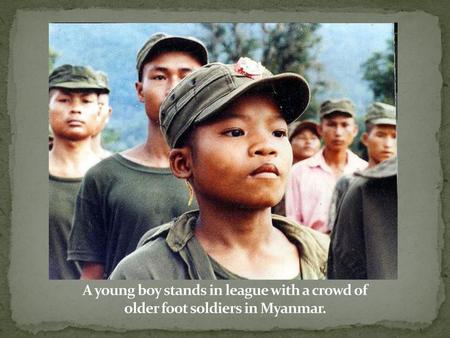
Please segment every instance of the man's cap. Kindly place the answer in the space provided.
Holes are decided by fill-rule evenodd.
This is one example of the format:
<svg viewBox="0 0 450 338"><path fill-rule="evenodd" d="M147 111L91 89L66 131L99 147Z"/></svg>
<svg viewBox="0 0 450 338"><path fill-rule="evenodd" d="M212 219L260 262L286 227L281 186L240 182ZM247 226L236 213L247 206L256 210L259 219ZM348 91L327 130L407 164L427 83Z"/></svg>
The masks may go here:
<svg viewBox="0 0 450 338"><path fill-rule="evenodd" d="M343 98L345 99L328 100L324 101L320 106L320 110L319 112L320 118L322 118L333 113L339 112L344 113L353 116L351 117L355 117L355 108L352 102L348 99Z"/></svg>
<svg viewBox="0 0 450 338"><path fill-rule="evenodd" d="M295 121L289 125L289 141L304 130L307 129L311 131L319 138L320 138L320 136L317 129L318 125L319 124L315 121L311 119L307 119L305 120Z"/></svg>
<svg viewBox="0 0 450 338"><path fill-rule="evenodd" d="M105 72L101 71L97 71L97 75L99 84L104 87L104 88L108 90L108 94L110 91L109 84L109 80L107 75Z"/></svg>
<svg viewBox="0 0 450 338"><path fill-rule="evenodd" d="M365 116L365 122L377 125L379 124L396 125L396 110L395 106L379 102L374 102L368 109Z"/></svg>
<svg viewBox="0 0 450 338"><path fill-rule="evenodd" d="M109 93L109 89L105 85L99 78L98 73L88 66L78 66L66 64L54 69L49 76L49 89L55 88L74 89L83 89L92 90Z"/></svg>
<svg viewBox="0 0 450 338"><path fill-rule="evenodd" d="M234 100L251 90L258 93L268 94L277 102L287 123L291 123L301 115L307 107L310 99L310 90L307 81L300 75L293 73L285 73L274 75L260 64L248 58L240 58L237 64L210 63L193 72L183 79L168 95L161 105L160 110L160 123L162 131L170 147L176 147L177 143L189 128L214 116Z"/></svg>
<svg viewBox="0 0 450 338"><path fill-rule="evenodd" d="M202 66L208 63L208 53L206 48L201 41L193 37L172 36L164 33L154 33L137 53L137 60L136 66L139 78L141 77L143 67L145 63L161 51L177 51L188 52L197 57Z"/></svg>

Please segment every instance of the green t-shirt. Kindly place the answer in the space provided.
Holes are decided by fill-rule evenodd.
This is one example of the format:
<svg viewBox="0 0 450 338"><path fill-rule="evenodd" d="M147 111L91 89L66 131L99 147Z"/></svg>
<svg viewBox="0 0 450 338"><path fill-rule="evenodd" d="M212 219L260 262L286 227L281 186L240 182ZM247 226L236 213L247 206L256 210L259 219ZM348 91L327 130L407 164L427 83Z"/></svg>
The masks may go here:
<svg viewBox="0 0 450 338"><path fill-rule="evenodd" d="M70 235L68 257L72 260L101 263L105 265L105 278L109 275L121 259L134 250L140 238L147 230L165 223L197 206L188 207L189 193L183 181L173 176L169 168L150 168L128 160L119 154L115 154L100 162L86 173L77 198L73 227Z"/></svg>
<svg viewBox="0 0 450 338"><path fill-rule="evenodd" d="M67 261L67 244L73 216L76 197L82 178L63 178L49 175L49 279L79 279L80 275L80 268L77 262Z"/></svg>
<svg viewBox="0 0 450 338"><path fill-rule="evenodd" d="M110 276L110 279L115 280L127 279L132 280L145 280L149 279L162 280L195 279L204 280L227 279L240 279L241 277L227 270L209 257L194 234L194 226L199 215L199 211L192 211L184 214L173 221L150 231L143 237L137 250L123 259ZM329 237L307 227L302 226L282 216L272 215L272 224L283 232L290 241L297 246L300 254L300 264L301 274L297 278L308 279L325 279L327 255L329 244Z"/></svg>

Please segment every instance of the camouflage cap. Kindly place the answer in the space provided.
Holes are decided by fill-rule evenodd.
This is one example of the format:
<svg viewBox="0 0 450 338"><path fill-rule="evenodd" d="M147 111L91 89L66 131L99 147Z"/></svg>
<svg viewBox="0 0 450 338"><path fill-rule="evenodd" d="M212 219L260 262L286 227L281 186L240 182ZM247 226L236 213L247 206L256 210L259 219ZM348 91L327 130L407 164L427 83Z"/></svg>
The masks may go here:
<svg viewBox="0 0 450 338"><path fill-rule="evenodd" d="M179 51L188 52L196 56L203 67L208 61L208 53L206 48L201 41L193 37L172 36L164 33L154 33L137 53L136 66L139 79L141 78L143 66L149 60L160 51Z"/></svg>
<svg viewBox="0 0 450 338"><path fill-rule="evenodd" d="M297 135L302 131L306 129L311 130L316 136L320 138L320 136L317 129L318 125L319 124L315 121L311 119L307 119L307 120L296 121L290 124L289 127L289 141L291 141L293 137Z"/></svg>
<svg viewBox="0 0 450 338"><path fill-rule="evenodd" d="M110 92L109 83L108 77L106 73L102 71L97 71L97 73L98 83L102 86L107 90L108 90L108 94Z"/></svg>
<svg viewBox="0 0 450 338"><path fill-rule="evenodd" d="M49 76L49 89L55 88L74 89L85 89L92 90L109 93L109 90L99 78L98 73L94 71L91 67L85 66L77 66L66 64L61 66L54 69Z"/></svg>
<svg viewBox="0 0 450 338"><path fill-rule="evenodd" d="M272 74L259 63L247 58L242 58L235 64L211 63L193 72L183 79L168 95L161 105L160 110L160 123L162 131L170 147L176 147L177 143L189 128L212 117L237 98L250 90L260 92L272 96L279 105L282 113L288 124L297 119L304 111L308 105L310 98L310 91L309 86L305 79L299 75L292 73Z"/></svg>
<svg viewBox="0 0 450 338"><path fill-rule="evenodd" d="M352 102L348 99L343 99L331 100L327 100L323 102L320 106L320 110L319 114L321 118L326 117L325 116L336 112L340 112L348 114L352 116L353 117L355 117L355 108Z"/></svg>
<svg viewBox="0 0 450 338"><path fill-rule="evenodd" d="M365 122L377 125L377 124L381 124L396 125L396 110L395 106L379 102L374 102L369 108L365 116Z"/></svg>

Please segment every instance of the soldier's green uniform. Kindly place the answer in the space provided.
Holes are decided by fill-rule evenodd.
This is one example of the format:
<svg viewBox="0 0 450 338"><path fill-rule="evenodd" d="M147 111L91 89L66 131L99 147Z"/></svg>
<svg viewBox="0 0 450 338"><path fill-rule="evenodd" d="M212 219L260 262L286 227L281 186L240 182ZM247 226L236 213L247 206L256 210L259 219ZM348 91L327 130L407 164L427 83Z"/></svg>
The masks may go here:
<svg viewBox="0 0 450 338"><path fill-rule="evenodd" d="M397 228L397 159L395 157L381 163L374 167L356 174L354 180L345 194L335 224L332 234L328 262L328 279L397 279Z"/></svg>
<svg viewBox="0 0 450 338"><path fill-rule="evenodd" d="M192 128L218 115L226 105L250 90L268 90L280 106L284 118L288 123L293 121L304 111L309 101L309 86L303 78L296 74L282 74L274 76L266 70L253 78L253 68L236 65L224 65L217 62L205 66L186 77L170 92L161 106L160 113L161 128L171 148L177 147ZM202 211L188 212L169 223L147 232L141 240L139 248L121 261L111 275L109 279L132 279L136 280L153 279L237 279L243 278L226 269L208 255L194 234L194 227ZM317 232L299 225L282 216L272 215L272 225L277 228L297 247L300 259L300 275L296 278L307 279L325 279L327 250L329 241L328 237Z"/></svg>

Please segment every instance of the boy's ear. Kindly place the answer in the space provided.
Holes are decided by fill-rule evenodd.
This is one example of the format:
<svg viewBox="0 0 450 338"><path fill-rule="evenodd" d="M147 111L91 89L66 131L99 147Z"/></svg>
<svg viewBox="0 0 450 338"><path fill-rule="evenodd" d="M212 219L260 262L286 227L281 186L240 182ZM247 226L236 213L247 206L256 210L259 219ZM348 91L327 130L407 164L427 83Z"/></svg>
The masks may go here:
<svg viewBox="0 0 450 338"><path fill-rule="evenodd" d="M143 86L142 82L138 81L135 82L135 87L136 91L139 101L143 103L144 102L143 90Z"/></svg>
<svg viewBox="0 0 450 338"><path fill-rule="evenodd" d="M192 159L190 149L191 148L185 147L181 148L176 148L171 150L169 155L170 167L172 172L177 178L188 179L192 176L192 166L191 168Z"/></svg>
<svg viewBox="0 0 450 338"><path fill-rule="evenodd" d="M368 144L368 133L366 132L365 131L361 137L361 142L366 148Z"/></svg>

